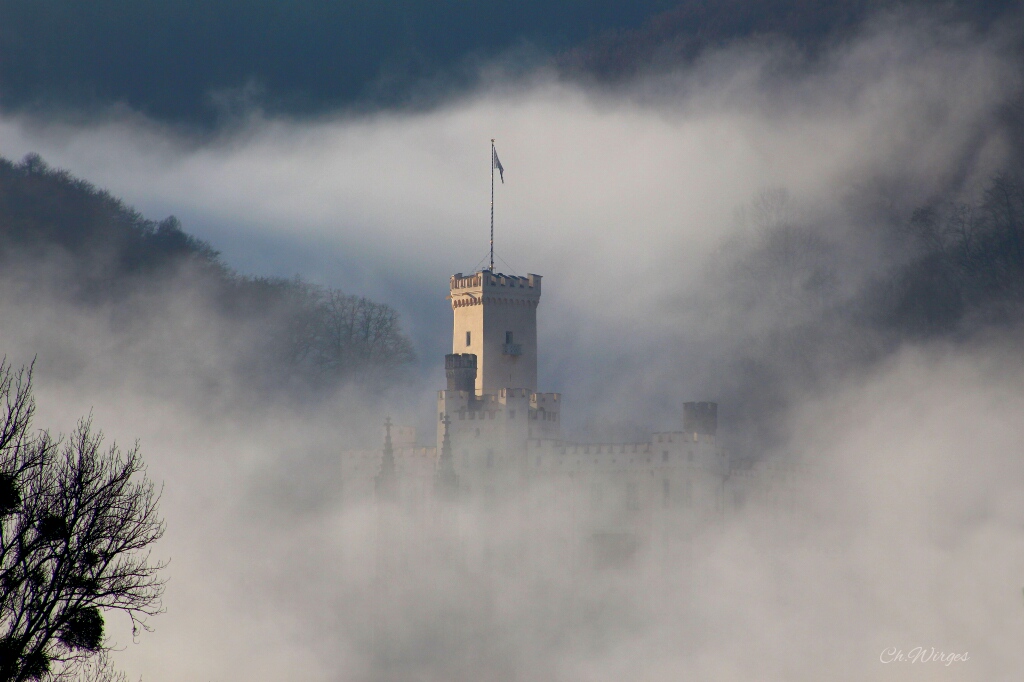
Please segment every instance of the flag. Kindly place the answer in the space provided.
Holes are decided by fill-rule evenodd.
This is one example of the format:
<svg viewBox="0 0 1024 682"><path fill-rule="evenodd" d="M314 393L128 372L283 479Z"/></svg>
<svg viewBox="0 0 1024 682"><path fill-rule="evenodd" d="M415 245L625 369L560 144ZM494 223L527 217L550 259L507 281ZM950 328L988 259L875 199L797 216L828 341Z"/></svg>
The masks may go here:
<svg viewBox="0 0 1024 682"><path fill-rule="evenodd" d="M503 167L497 155L496 150L492 143L492 172L494 168L498 170L503 184Z"/></svg>

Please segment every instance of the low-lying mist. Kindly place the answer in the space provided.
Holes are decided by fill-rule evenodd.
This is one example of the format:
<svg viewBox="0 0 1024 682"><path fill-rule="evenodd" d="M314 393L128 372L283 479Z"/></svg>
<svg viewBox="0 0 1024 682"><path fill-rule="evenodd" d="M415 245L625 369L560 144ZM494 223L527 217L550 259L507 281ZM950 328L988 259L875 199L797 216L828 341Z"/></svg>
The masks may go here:
<svg viewBox="0 0 1024 682"><path fill-rule="evenodd" d="M87 410L110 437L126 444L139 437L151 477L165 484L161 508L169 527L155 554L171 560L165 613L151 621L156 630L132 640L129 628L110 627L119 667L148 679L480 679L670 679L686 674L715 679L934 679L940 664L881 663L883 651L921 646L970 656L940 672L958 681L1006 678L1017 670L1024 541L1021 536L1021 367L1016 339L996 338L970 345L907 346L877 368L787 410L785 451L766 458L764 466L792 465L777 494L748 499L742 508L727 497L720 517L697 507L662 508L659 494L643 502L644 523L659 529L656 541L611 565L593 559L587 535L596 516L632 513L610 496L596 509L585 484L575 497L553 491L543 477L512 492L449 507L423 500L396 508L386 527L372 495L356 495L339 462L361 429L379 432L380 408L368 409L350 395L321 408L226 410L181 399L195 390L186 384L163 392L92 378L51 380L44 364L38 372L39 424L66 429ZM365 479L377 474L379 458L367 458Z"/></svg>

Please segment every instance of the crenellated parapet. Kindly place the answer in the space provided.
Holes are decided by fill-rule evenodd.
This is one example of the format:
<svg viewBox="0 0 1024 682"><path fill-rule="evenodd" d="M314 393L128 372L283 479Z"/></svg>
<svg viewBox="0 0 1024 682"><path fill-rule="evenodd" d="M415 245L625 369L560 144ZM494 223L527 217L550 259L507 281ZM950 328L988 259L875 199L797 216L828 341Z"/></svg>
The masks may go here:
<svg viewBox="0 0 1024 682"><path fill-rule="evenodd" d="M457 273L450 278L450 287L453 294L465 290L480 290L488 293L511 292L539 297L541 293L541 275L530 274L524 277L491 272L484 270L471 275L465 276L461 273Z"/></svg>
<svg viewBox="0 0 1024 682"><path fill-rule="evenodd" d="M465 278L461 273L453 276L451 293L452 309L483 305L515 306L520 307L535 308L541 303L541 274L531 274L523 278L505 274L495 274L484 271Z"/></svg>
<svg viewBox="0 0 1024 682"><path fill-rule="evenodd" d="M529 399L532 394L532 392L524 388L503 388L499 390L498 395L499 399L503 399L506 401L510 399Z"/></svg>
<svg viewBox="0 0 1024 682"><path fill-rule="evenodd" d="M532 274L522 277L482 271L470 276L463 276L460 272L450 279L450 298L453 310L468 307L486 305L513 306L537 308L541 294L541 276Z"/></svg>
<svg viewBox="0 0 1024 682"><path fill-rule="evenodd" d="M550 439L559 437L561 432L561 395L557 393L531 393L530 398L530 404L529 417L532 422L528 432L529 437Z"/></svg>
<svg viewBox="0 0 1024 682"><path fill-rule="evenodd" d="M535 392L530 394L530 399L531 407L538 409L545 409L549 411L559 411L561 406L561 393L541 393Z"/></svg>
<svg viewBox="0 0 1024 682"><path fill-rule="evenodd" d="M711 438L692 439L694 435L676 431L652 434L648 441L628 443L575 443L553 438L536 437L527 440L526 444L530 454L527 459L533 472L554 471L580 474L597 471L639 472L658 475L700 476L712 477L721 482L727 476L730 465L727 455Z"/></svg>

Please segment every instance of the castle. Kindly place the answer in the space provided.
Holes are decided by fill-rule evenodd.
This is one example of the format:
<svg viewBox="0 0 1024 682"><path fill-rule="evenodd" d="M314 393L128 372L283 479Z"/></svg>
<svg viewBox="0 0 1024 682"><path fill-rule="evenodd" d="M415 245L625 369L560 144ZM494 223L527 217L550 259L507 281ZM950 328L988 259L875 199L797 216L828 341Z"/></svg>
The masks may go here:
<svg viewBox="0 0 1024 682"><path fill-rule="evenodd" d="M717 407L714 403L686 403L682 430L655 434L648 442L623 444L575 444L561 440L561 394L537 392L537 311L541 296L541 276L513 277L484 270L469 276L457 274L450 279L450 299L454 316L452 353L445 358L447 389L438 392L438 439L443 438L445 414L450 418L449 434L455 467L464 494L496 494L498 480L506 486L517 481L527 484L540 478L559 489L560 496L589 498L581 503L588 508L604 507L608 510L593 532L612 544L629 547L646 534L635 523L649 505L690 508L699 516L718 513L723 505L722 486L729 467L724 451L716 445Z"/></svg>
<svg viewBox="0 0 1024 682"><path fill-rule="evenodd" d="M469 275L458 273L451 277L449 297L453 313L452 353L445 356L446 388L437 392L437 439L434 447L416 447L414 429L388 427L384 451L353 453L342 459L347 493L367 499L385 494L415 516L427 517L441 496L455 497L474 509L484 509L522 491L542 487L574 512L576 537L568 540L575 553L599 564L626 560L640 548L661 546L687 526L703 528L754 501L790 505L798 471L787 464L732 462L717 440L717 403L685 402L679 429L652 434L646 441L627 443L574 443L561 439L562 395L538 391L537 311L542 293L540 275L510 276L484 269Z"/></svg>

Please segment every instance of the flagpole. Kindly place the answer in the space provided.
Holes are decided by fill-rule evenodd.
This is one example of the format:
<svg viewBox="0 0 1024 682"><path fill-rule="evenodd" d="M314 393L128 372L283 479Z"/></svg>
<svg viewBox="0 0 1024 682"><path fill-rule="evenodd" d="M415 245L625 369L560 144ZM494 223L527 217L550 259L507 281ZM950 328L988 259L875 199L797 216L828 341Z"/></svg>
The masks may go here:
<svg viewBox="0 0 1024 682"><path fill-rule="evenodd" d="M490 174L491 188L490 215L490 271L494 273L494 185L493 178L495 151L494 144L495 140L491 138L492 153L490 166L491 166Z"/></svg>

